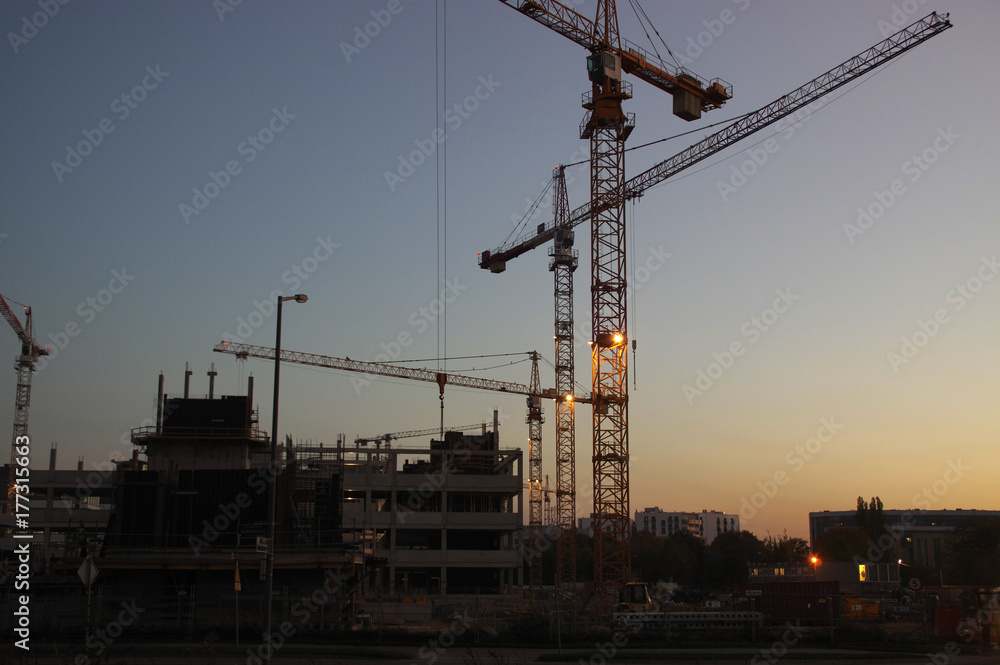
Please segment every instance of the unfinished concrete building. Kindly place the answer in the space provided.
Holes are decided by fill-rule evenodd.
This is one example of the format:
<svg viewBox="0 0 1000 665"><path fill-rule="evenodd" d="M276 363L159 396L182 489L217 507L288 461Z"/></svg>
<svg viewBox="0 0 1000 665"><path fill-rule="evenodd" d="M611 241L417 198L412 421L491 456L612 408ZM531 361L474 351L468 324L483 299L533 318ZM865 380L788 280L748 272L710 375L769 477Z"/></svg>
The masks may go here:
<svg viewBox="0 0 1000 665"><path fill-rule="evenodd" d="M447 431L443 441L431 441L429 447L400 448L356 446L295 446L290 501L299 524L319 524L327 500L321 489L326 478L342 478L342 531L344 539L370 555L379 568L368 581L391 594L442 595L466 593L499 594L521 584L522 450L499 448L497 431L475 435Z"/></svg>

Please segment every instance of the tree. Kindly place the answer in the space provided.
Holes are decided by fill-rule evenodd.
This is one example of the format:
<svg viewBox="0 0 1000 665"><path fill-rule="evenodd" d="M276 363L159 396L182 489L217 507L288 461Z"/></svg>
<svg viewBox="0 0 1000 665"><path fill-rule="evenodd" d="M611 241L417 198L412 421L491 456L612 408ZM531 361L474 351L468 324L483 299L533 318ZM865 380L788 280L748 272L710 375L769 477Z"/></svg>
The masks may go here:
<svg viewBox="0 0 1000 665"><path fill-rule="evenodd" d="M833 562L851 562L857 557L865 558L869 544L869 537L863 529L856 527L835 527L824 531L816 540L814 544L814 552L822 560Z"/></svg>
<svg viewBox="0 0 1000 665"><path fill-rule="evenodd" d="M703 582L706 547L702 539L687 531L680 531L662 540L661 559L661 567L657 569L658 579L670 580L687 585L697 585Z"/></svg>
<svg viewBox="0 0 1000 665"><path fill-rule="evenodd" d="M971 585L1000 586L1000 518L970 518L955 528L951 535L944 557L943 575L948 584Z"/></svg>
<svg viewBox="0 0 1000 665"><path fill-rule="evenodd" d="M764 552L764 544L750 531L731 531L719 534L708 548L706 554L706 583L716 587L723 587L746 582L749 574L748 563L760 561Z"/></svg>
<svg viewBox="0 0 1000 665"><path fill-rule="evenodd" d="M811 553L808 542L801 538L789 537L786 531L780 536L773 536L769 534L763 541L763 562L786 563L784 562L803 563L808 561Z"/></svg>
<svg viewBox="0 0 1000 665"><path fill-rule="evenodd" d="M864 531L871 540L876 541L886 528L883 505L881 499L877 496L873 497L869 504L860 495L857 500L857 507L856 514L857 526Z"/></svg>

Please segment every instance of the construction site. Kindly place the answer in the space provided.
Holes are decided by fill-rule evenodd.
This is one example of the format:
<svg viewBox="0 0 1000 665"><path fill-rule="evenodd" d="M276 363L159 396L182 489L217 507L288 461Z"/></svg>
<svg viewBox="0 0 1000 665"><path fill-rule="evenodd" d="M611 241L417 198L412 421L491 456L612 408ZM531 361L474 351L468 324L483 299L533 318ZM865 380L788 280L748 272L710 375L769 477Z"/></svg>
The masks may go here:
<svg viewBox="0 0 1000 665"><path fill-rule="evenodd" d="M629 394L638 347L629 326L633 284L626 210L653 188L822 101L953 27L948 15L928 11L892 34L750 113L708 129L686 149L638 173L626 172L625 157L637 118L628 110L634 84L663 97L663 112L690 123L724 108L739 91L722 78L702 78L652 45L643 48L619 34L616 1L600 0L586 11L556 0L500 0L524 20L550 29L586 60L581 119L564 119L587 147L589 176L577 207L571 207L566 164L557 165L542 192L529 195L552 200L552 219L537 220L532 207L502 244L477 253L478 268L500 281L522 255L547 246L552 283L552 338L536 340L554 360L537 351L518 354L531 370L523 383L443 370L455 358L432 358L421 368L398 362L371 362L315 352L339 353L335 340L325 349L291 350L282 346L282 305L317 301L317 294L277 295L275 343L255 344L230 336L210 349L240 369L240 394L220 394L214 363L207 373L207 394L192 394L192 369L185 368L182 390L175 374L159 373L153 422L128 429L129 451L94 473L79 458L76 471L59 469L55 444L45 466L35 441L28 489L25 456L33 373L49 352L37 340L31 307L0 295L1 312L20 343L2 555L13 577L21 551L31 559L33 635L71 632L89 636L125 606L142 608L133 639L181 638L197 642L256 646L285 624L311 639L391 639L447 633L488 642L512 635L546 644L627 632L636 642L707 639L757 642L795 616L788 606L755 602L765 584L759 578L726 593L722 601L668 602L665 580L643 579L634 569L631 542L636 530L630 484ZM440 407L415 426L438 420L436 427L350 438L334 430L324 439L298 439L296 422L278 421L281 366L325 369L334 375L437 387ZM817 581L815 566L793 580L807 588L816 641L832 640L844 581ZM521 406L506 420L494 406L492 419L455 427L473 418L444 412L451 390L483 393ZM874 568L879 574L850 586L851 598L899 586L898 569ZM581 317L573 303L582 246L589 308ZM738 517L715 527L723 512L702 511L713 535L740 529ZM590 466L577 468L577 431L586 428ZM254 367L274 370L273 385L243 374ZM128 376L128 381L153 391L153 376ZM14 637L19 624L7 614L0 631ZM315 410L345 409L315 394ZM577 533L580 518L590 519L592 539ZM476 361L502 354L503 349L483 349ZM986 608L996 596L973 601ZM11 587L4 600L15 606Z"/></svg>

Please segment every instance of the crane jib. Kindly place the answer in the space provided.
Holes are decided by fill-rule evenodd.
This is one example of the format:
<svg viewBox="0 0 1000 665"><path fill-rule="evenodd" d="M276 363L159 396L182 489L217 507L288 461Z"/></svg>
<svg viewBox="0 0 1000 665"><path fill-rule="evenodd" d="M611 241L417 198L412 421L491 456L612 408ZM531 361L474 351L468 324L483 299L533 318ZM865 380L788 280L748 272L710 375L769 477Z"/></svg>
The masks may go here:
<svg viewBox="0 0 1000 665"><path fill-rule="evenodd" d="M948 14L941 15L933 12L802 86L767 105L738 119L721 130L670 158L657 164L625 182L621 191L611 198L589 202L573 210L570 215L569 226L573 227L589 219L593 215L621 204L627 200L641 197L644 192L716 153L765 128L792 113L908 51L934 36L952 27ZM502 273L506 261L523 254L554 236L554 223L550 222L492 251L485 251L480 254L479 267Z"/></svg>

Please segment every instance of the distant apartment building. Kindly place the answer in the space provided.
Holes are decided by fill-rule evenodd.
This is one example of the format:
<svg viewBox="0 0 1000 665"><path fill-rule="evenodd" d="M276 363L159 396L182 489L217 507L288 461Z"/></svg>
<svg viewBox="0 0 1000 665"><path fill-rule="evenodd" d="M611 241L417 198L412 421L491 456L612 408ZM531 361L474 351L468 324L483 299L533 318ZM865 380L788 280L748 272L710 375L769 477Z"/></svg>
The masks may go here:
<svg viewBox="0 0 1000 665"><path fill-rule="evenodd" d="M657 507L648 507L635 513L635 523L638 531L662 537L667 537L679 532L686 531L704 540L706 544L711 544L719 534L731 531L740 531L740 519L738 515L711 510L704 510L700 512L666 512Z"/></svg>
<svg viewBox="0 0 1000 665"><path fill-rule="evenodd" d="M947 536L960 524L971 518L1000 518L1000 510L957 509L953 510L883 510L886 527L881 543L873 543L873 551L881 554L884 559L902 559L904 563L927 568L940 568L942 555L946 547ZM858 526L856 510L842 511L822 511L809 513L810 543L814 548L818 538L826 531L834 528Z"/></svg>

